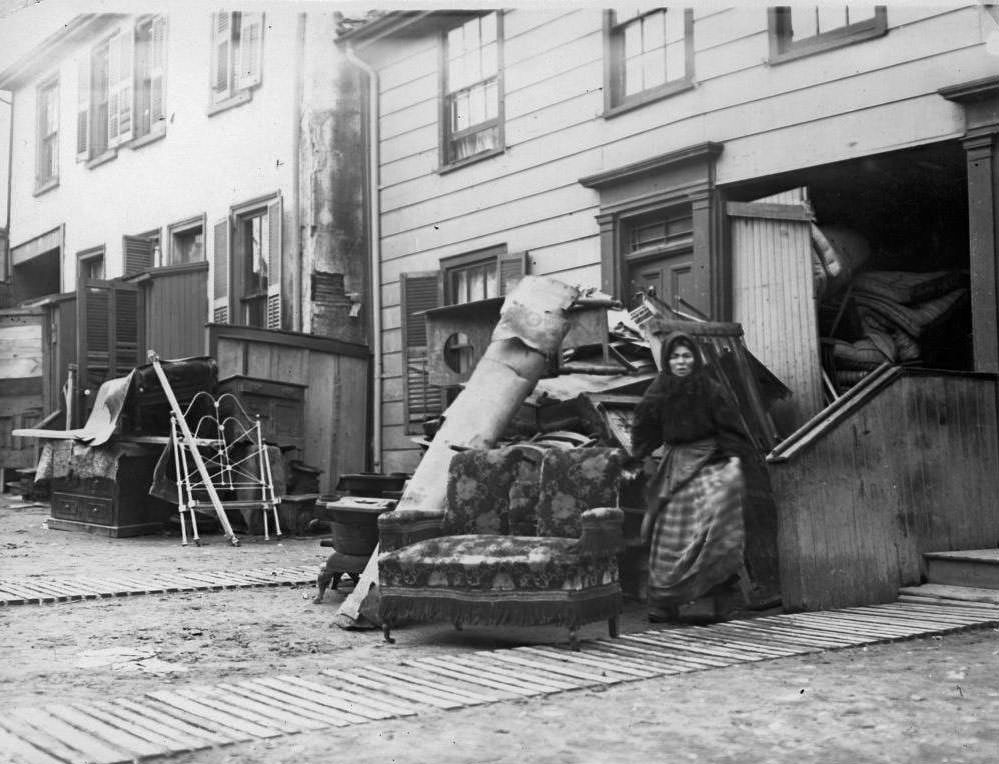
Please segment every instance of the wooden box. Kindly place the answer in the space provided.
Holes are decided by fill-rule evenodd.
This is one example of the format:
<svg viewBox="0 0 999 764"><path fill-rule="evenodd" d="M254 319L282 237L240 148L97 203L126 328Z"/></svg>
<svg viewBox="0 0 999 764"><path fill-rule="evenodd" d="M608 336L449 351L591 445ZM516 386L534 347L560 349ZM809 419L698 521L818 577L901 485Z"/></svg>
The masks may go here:
<svg viewBox="0 0 999 764"><path fill-rule="evenodd" d="M300 451L304 451L305 432L304 407L306 385L286 382L281 382L241 375L233 375L218 381L218 394L229 393L235 395L248 415L252 417L259 416L263 438L268 442L281 446L292 446Z"/></svg>

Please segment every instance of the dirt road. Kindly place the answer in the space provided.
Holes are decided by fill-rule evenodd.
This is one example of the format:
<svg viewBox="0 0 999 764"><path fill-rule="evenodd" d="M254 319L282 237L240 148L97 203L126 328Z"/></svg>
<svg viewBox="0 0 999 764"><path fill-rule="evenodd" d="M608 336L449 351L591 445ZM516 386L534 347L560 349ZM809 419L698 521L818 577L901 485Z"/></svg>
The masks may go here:
<svg viewBox="0 0 999 764"><path fill-rule="evenodd" d="M181 762L326 762L332 758L354 762L573 762L580 761L867 762L999 762L999 632L982 629L969 633L719 669L616 686L601 692L581 690L546 697L284 737L179 756ZM397 645L385 645L377 632L347 632L330 626L341 593L329 594L324 605L311 605L312 587L284 587L138 596L67 603L0 607L0 714L11 707L139 695L153 689L286 673L305 676L330 668L397 663L401 658L564 640L563 630L469 628L460 633L443 624L399 630ZM263 570L321 563L325 552L316 539L264 541L248 538L235 550L216 536L208 546L182 548L175 534L119 540L44 529L47 507L21 507L15 496L0 499L0 576L68 577L118 574L149 577L181 571ZM648 628L634 602L623 621L623 631ZM582 636L603 636L603 625L588 626Z"/></svg>

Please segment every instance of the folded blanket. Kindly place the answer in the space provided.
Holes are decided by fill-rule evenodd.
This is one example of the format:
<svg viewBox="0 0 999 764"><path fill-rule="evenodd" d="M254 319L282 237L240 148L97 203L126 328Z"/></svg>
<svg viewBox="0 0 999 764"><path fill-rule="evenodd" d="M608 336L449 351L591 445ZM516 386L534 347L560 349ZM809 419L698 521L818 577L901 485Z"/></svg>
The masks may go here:
<svg viewBox="0 0 999 764"><path fill-rule="evenodd" d="M866 337L862 339L852 343L837 339L833 340L833 345L832 349L834 362L837 369L847 369L870 370L886 362L895 362L894 345L890 343L886 348L881 341L876 343L872 338Z"/></svg>
<svg viewBox="0 0 999 764"><path fill-rule="evenodd" d="M944 295L961 286L964 276L960 271L938 271L923 273L903 271L868 271L857 275L852 282L854 292L878 296L905 305L927 301Z"/></svg>
<svg viewBox="0 0 999 764"><path fill-rule="evenodd" d="M854 300L865 326L876 326L883 329L900 329L912 337L919 337L930 326L946 317L969 292L966 288L958 288L938 298L911 306L907 306L875 295L860 293L854 294Z"/></svg>

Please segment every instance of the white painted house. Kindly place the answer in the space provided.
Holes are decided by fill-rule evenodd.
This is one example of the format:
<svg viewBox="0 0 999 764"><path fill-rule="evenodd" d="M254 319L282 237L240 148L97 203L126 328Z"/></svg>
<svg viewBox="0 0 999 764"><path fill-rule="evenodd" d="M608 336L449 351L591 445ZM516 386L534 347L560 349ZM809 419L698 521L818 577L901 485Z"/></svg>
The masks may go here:
<svg viewBox="0 0 999 764"><path fill-rule="evenodd" d="M819 223L845 223L867 236L877 268L970 270L972 299L952 357L939 362L955 369L999 370L996 298L997 134L999 130L999 31L996 8L973 3L937 7L909 3L885 6L647 8L639 11L565 7L394 12L355 27L340 39L372 68L377 181L372 197L377 209L380 297L381 428L384 470L411 469L419 455L411 439L425 417L440 410L441 397L419 376L427 348L420 310L497 296L504 259L518 255L524 270L602 289L626 301L652 285L663 298L718 320L740 321L750 349L795 390L798 423L823 405L819 344L822 316L815 301L808 219L798 212L805 195ZM780 210L749 204L766 198Z"/></svg>

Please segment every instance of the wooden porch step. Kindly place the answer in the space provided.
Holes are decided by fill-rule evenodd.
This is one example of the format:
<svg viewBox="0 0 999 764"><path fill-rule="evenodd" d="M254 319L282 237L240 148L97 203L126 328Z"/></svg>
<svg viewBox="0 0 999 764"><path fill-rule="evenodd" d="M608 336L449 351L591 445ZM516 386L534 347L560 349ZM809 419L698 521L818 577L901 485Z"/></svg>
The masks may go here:
<svg viewBox="0 0 999 764"><path fill-rule="evenodd" d="M927 579L929 583L935 584L999 590L999 548L924 553L924 558L927 563Z"/></svg>
<svg viewBox="0 0 999 764"><path fill-rule="evenodd" d="M901 601L912 601L918 599L924 601L929 600L935 602L942 600L953 600L970 603L980 603L999 606L999 590L988 588L946 585L931 583L918 586L903 587L899 591Z"/></svg>

